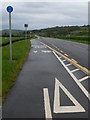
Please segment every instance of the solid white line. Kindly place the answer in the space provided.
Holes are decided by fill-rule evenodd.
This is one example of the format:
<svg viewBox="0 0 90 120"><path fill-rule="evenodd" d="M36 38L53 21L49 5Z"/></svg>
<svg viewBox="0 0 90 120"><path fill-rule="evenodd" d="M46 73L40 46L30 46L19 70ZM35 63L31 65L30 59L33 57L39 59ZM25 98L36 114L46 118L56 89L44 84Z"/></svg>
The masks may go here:
<svg viewBox="0 0 90 120"><path fill-rule="evenodd" d="M45 116L47 120L49 119L52 120L52 116L51 112L50 103L49 95L48 88L43 88L44 96L44 100L45 112Z"/></svg>
<svg viewBox="0 0 90 120"><path fill-rule="evenodd" d="M80 69L76 69L71 71L72 73L78 71Z"/></svg>
<svg viewBox="0 0 90 120"><path fill-rule="evenodd" d="M81 79L78 80L81 82L89 78L90 78L90 76L87 76Z"/></svg>
<svg viewBox="0 0 90 120"><path fill-rule="evenodd" d="M72 63L68 64L67 63L66 67L72 65Z"/></svg>
<svg viewBox="0 0 90 120"><path fill-rule="evenodd" d="M53 50L54 55L57 57L57 58L67 71L73 79L83 92L90 101L90 94L80 82L73 74L68 68L57 55Z"/></svg>
<svg viewBox="0 0 90 120"><path fill-rule="evenodd" d="M54 113L70 113L81 112L85 112L85 110L80 104L71 94L62 84L62 83L57 80L57 78L55 78L55 88L54 101ZM60 97L61 97L59 92L59 88L61 88L67 96L74 104L76 106L60 106Z"/></svg>
<svg viewBox="0 0 90 120"><path fill-rule="evenodd" d="M67 60L62 60L64 62Z"/></svg>

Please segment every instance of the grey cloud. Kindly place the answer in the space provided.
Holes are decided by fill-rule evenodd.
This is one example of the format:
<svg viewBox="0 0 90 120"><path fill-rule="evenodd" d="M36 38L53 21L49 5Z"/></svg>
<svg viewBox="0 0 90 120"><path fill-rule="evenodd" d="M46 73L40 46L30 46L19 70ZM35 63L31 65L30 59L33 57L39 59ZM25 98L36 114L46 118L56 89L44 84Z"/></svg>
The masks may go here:
<svg viewBox="0 0 90 120"><path fill-rule="evenodd" d="M29 29L38 29L46 27L50 27L58 25L78 25L87 24L88 22L88 4L86 3L71 3L67 2L63 3L51 3L47 2L39 3L41 2L35 3L30 2L26 3L24 2L22 3L11 3L11 4L14 8L14 12L12 14L12 27L16 29L24 29L23 25L24 23L28 23L29 25ZM6 8L8 4L6 3L4 3L3 6L3 15L2 19L3 23L3 29L8 28L8 13L6 12Z"/></svg>

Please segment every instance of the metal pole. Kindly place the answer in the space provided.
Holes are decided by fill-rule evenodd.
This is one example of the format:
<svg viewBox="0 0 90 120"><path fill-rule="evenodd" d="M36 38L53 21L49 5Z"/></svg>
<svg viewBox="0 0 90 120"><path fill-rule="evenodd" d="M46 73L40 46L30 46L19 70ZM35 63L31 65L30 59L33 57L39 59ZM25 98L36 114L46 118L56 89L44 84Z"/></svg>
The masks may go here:
<svg viewBox="0 0 90 120"><path fill-rule="evenodd" d="M9 13L9 27L10 39L10 61L12 61L12 41L11 28L11 13Z"/></svg>
<svg viewBox="0 0 90 120"><path fill-rule="evenodd" d="M26 28L26 41L27 39L27 26Z"/></svg>

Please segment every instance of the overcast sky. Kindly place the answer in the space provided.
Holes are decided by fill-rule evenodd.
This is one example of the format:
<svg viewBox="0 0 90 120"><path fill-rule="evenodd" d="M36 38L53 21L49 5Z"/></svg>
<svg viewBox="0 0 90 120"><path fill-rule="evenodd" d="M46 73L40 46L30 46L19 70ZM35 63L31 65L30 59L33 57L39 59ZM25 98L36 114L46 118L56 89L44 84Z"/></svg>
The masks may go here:
<svg viewBox="0 0 90 120"><path fill-rule="evenodd" d="M74 25L81 25L88 24L88 2L84 0L83 2L16 2L8 3L2 2L2 19L3 29L8 29L8 14L6 10L6 8L8 5L12 5L14 9L13 13L12 14L12 28L15 29L24 29L24 23L28 23L29 25L28 29L30 30L37 29L45 28L50 27L57 26Z"/></svg>

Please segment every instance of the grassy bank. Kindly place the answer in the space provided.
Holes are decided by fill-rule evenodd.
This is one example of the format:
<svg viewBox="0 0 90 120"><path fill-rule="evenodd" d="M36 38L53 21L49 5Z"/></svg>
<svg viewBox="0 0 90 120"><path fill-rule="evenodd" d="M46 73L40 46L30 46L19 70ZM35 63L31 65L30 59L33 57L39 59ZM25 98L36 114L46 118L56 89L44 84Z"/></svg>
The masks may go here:
<svg viewBox="0 0 90 120"><path fill-rule="evenodd" d="M70 41L77 42L81 43L90 44L89 37L87 36L82 36L84 37L80 36L69 36L71 37L68 36L66 37L57 37L60 39L69 40Z"/></svg>
<svg viewBox="0 0 90 120"><path fill-rule="evenodd" d="M0 106L2 102L2 48L0 46Z"/></svg>
<svg viewBox="0 0 90 120"><path fill-rule="evenodd" d="M2 44L8 43L10 40L10 38L8 37L2 37ZM21 39L24 39L24 37L12 37L12 41L17 41Z"/></svg>
<svg viewBox="0 0 90 120"><path fill-rule="evenodd" d="M9 45L8 45L4 47L2 47L2 89L3 101L4 99L12 86L13 86L15 79L21 68L27 56L30 49L30 42L29 40L27 41L20 41L12 44L12 52L13 56L13 60L11 63L9 59L10 59L10 52Z"/></svg>

